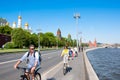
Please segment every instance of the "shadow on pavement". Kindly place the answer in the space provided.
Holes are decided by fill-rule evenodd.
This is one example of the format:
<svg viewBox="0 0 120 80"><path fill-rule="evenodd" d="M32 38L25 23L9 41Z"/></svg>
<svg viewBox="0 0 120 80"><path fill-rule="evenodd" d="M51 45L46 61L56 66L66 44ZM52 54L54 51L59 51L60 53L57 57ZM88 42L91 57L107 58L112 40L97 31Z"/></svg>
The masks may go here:
<svg viewBox="0 0 120 80"><path fill-rule="evenodd" d="M57 80L54 78L48 78L50 79L46 79L49 80Z"/></svg>
<svg viewBox="0 0 120 80"><path fill-rule="evenodd" d="M71 71L72 69L72 67L68 67L67 69L67 73Z"/></svg>

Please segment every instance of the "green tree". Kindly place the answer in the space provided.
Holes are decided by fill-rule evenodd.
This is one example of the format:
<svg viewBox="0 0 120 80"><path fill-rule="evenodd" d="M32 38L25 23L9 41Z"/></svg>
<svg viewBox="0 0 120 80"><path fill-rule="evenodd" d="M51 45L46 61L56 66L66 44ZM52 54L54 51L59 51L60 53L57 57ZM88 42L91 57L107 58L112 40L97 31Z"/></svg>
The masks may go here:
<svg viewBox="0 0 120 80"><path fill-rule="evenodd" d="M49 32L45 33L45 38L47 41L46 40L46 45L49 47L55 46L56 44L56 40L54 34L52 32Z"/></svg>
<svg viewBox="0 0 120 80"><path fill-rule="evenodd" d="M22 31L25 33L25 39L24 46L27 47L30 45L31 41L31 36L32 36L30 32L26 30Z"/></svg>
<svg viewBox="0 0 120 80"><path fill-rule="evenodd" d="M1 26L0 29L0 33L10 35L12 31L12 28L6 25L7 26Z"/></svg>
<svg viewBox="0 0 120 80"><path fill-rule="evenodd" d="M45 38L44 40L44 34L42 33L41 32L39 38L40 36L40 47L41 45L43 49L44 46L44 42Z"/></svg>
<svg viewBox="0 0 120 80"><path fill-rule="evenodd" d="M13 29L12 34L12 40L15 44L15 46L16 44L18 48L23 48L24 45L25 47L26 37L27 37L25 31L21 28L15 28L17 29Z"/></svg>
<svg viewBox="0 0 120 80"><path fill-rule="evenodd" d="M34 33L32 34L31 35L30 44L34 44L37 48L38 46L38 35Z"/></svg>

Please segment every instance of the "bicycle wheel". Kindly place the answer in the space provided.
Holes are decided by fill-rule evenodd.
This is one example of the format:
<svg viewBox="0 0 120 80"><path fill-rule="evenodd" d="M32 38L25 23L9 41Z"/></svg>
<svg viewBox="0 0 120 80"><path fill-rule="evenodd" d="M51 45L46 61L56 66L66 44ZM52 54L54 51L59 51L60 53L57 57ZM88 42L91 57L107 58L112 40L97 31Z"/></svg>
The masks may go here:
<svg viewBox="0 0 120 80"><path fill-rule="evenodd" d="M65 76L66 72L66 67L64 65L63 69L63 73Z"/></svg>
<svg viewBox="0 0 120 80"><path fill-rule="evenodd" d="M35 76L35 80L41 80L41 76L40 73L36 73Z"/></svg>

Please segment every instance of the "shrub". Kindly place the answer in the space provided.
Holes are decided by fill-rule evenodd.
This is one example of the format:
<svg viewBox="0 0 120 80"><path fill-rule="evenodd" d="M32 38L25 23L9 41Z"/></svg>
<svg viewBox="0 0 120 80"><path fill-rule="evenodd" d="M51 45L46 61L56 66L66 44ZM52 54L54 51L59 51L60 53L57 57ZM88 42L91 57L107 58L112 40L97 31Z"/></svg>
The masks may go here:
<svg viewBox="0 0 120 80"><path fill-rule="evenodd" d="M15 46L14 42L7 42L4 46L4 48L10 49L15 48Z"/></svg>

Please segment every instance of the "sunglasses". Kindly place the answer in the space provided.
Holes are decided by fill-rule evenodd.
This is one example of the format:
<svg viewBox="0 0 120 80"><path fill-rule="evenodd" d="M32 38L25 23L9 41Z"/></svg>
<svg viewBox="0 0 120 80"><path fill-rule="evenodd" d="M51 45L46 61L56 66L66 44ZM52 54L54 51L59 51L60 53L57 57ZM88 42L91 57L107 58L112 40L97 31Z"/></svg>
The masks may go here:
<svg viewBox="0 0 120 80"><path fill-rule="evenodd" d="M30 48L30 50L34 50L34 48Z"/></svg>

